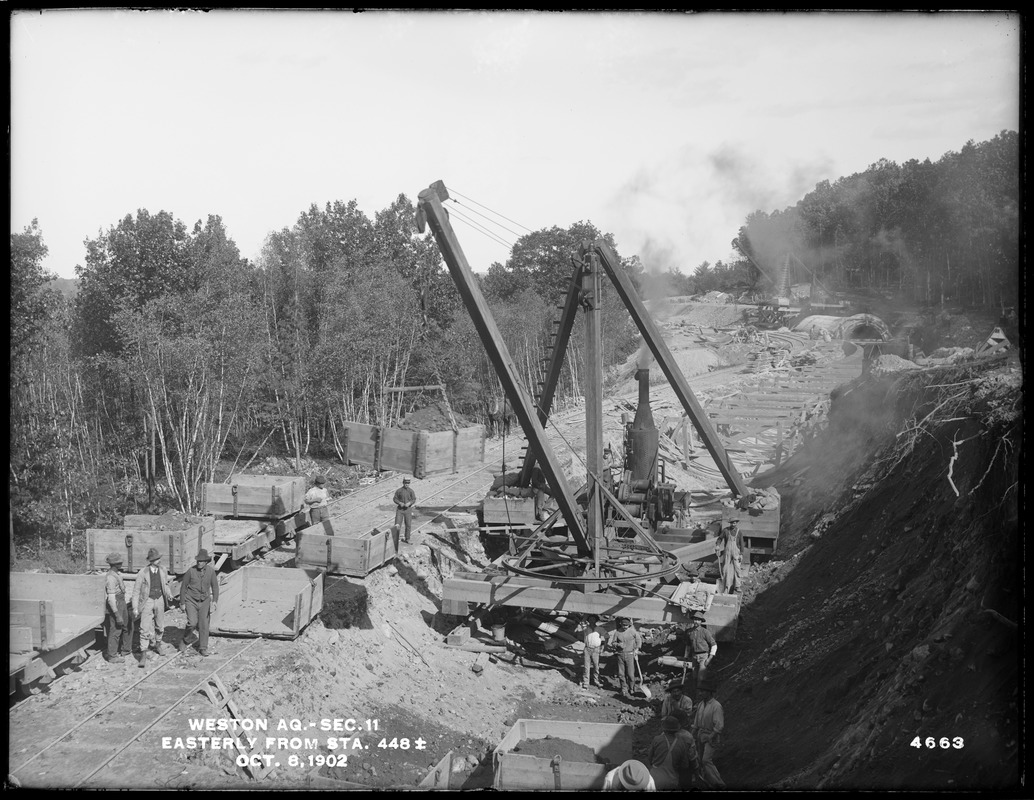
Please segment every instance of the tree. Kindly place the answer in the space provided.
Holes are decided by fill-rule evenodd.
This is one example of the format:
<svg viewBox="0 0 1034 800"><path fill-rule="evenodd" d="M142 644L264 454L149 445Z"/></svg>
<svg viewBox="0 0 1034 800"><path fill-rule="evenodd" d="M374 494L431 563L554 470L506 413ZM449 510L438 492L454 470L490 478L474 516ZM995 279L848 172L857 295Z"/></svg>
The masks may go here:
<svg viewBox="0 0 1034 800"><path fill-rule="evenodd" d="M10 298L11 296L9 372L12 386L23 380L25 364L34 347L38 346L48 309L60 300L60 295L48 286L53 276L44 270L42 264L48 253L38 221L34 219L20 234L11 234Z"/></svg>
<svg viewBox="0 0 1034 800"><path fill-rule="evenodd" d="M102 354L118 355L121 343L113 318L118 311L140 309L147 302L166 295L174 295L196 285L198 276L188 252L189 238L184 224L164 210L153 216L146 209L139 209L135 218L129 214L116 225L92 240L87 240L86 266L76 266L80 287L75 303L75 341L79 355L90 356Z"/></svg>

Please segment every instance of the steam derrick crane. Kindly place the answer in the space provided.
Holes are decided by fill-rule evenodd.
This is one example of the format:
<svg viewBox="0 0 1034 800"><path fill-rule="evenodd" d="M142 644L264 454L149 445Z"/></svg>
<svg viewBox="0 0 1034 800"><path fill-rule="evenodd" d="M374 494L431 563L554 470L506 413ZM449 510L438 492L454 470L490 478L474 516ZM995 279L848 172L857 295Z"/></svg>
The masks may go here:
<svg viewBox="0 0 1034 800"><path fill-rule="evenodd" d="M630 425L625 465L637 465L627 471L616 496L603 477L602 348L600 313L603 275L607 275L734 495L747 496L749 492L696 398L613 250L604 241L584 242L576 257L553 349L536 399L524 386L452 228L442 202L450 196L440 180L418 194L417 229L430 227L508 400L528 440L528 450L520 473L519 484L530 487L536 469L542 473L558 509L536 527L518 553L499 560L507 576L467 574L445 581L443 603L444 613L465 614L468 601L603 614L616 613L650 621L684 621L691 612L677 601L679 587L664 583L682 569L679 557L661 548L631 512L641 510L649 490L656 490L657 432L648 408L636 418L649 426ZM574 491L544 434L568 345L580 310L584 319L586 350L586 482ZM604 528L606 519L619 519L632 536L623 540ZM658 582L650 596L642 596L642 583ZM640 377L640 397L648 393L648 374ZM734 623L739 600L728 601ZM567 536L556 535L562 518Z"/></svg>

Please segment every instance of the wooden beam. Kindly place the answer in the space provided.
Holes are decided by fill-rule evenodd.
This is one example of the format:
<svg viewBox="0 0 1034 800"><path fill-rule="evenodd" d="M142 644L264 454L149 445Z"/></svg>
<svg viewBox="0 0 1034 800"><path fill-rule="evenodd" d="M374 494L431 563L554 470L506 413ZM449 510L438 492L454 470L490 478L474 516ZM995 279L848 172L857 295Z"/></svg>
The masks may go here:
<svg viewBox="0 0 1034 800"><path fill-rule="evenodd" d="M443 601L497 605L610 616L624 616L645 622L664 623L687 623L693 616L678 605L670 603L667 597L622 595L611 592L586 593L575 589L555 588L550 582L514 577L504 577L465 573L448 578L443 583ZM704 624L722 629L734 627L739 608L740 599L738 595L716 595L715 601L705 615ZM661 587L662 592L670 587Z"/></svg>

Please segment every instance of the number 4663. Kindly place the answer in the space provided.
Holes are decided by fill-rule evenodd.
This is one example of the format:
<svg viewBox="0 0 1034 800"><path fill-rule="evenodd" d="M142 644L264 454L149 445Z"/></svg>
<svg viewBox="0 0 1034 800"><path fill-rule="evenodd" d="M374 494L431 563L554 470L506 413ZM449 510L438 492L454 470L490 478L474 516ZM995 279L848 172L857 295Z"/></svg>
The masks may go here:
<svg viewBox="0 0 1034 800"><path fill-rule="evenodd" d="M916 736L910 743L910 747L933 749L961 749L965 746L963 737L942 737L938 738L932 737L921 738L920 736Z"/></svg>

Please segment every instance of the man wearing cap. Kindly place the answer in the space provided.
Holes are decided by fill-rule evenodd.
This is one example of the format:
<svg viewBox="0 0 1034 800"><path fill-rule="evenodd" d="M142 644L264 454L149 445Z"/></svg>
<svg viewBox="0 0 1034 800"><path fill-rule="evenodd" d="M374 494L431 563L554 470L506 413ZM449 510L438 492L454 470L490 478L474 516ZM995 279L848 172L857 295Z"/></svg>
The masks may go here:
<svg viewBox="0 0 1034 800"><path fill-rule="evenodd" d="M325 488L327 480L322 474L315 478L314 485L306 493L303 499L309 508L310 524L314 525L328 518L329 518L328 506L329 498L329 491Z"/></svg>
<svg viewBox="0 0 1034 800"><path fill-rule="evenodd" d="M113 552L106 557L109 568L105 580L105 625L107 633L107 647L105 658L108 662L118 663L124 660L125 656L132 653L133 623L127 607L125 585L120 573L124 558L118 553Z"/></svg>
<svg viewBox="0 0 1034 800"><path fill-rule="evenodd" d="M616 630L611 632L606 646L617 653L617 669L620 692L621 696L632 696L634 692L635 674L635 658L643 644L642 636L632 625L631 620L627 618L619 618Z"/></svg>
<svg viewBox="0 0 1034 800"><path fill-rule="evenodd" d="M717 652L717 643L713 635L698 619L693 618L686 629L684 659L693 663L694 682L695 686L705 679L708 666Z"/></svg>
<svg viewBox="0 0 1034 800"><path fill-rule="evenodd" d="M709 788L724 788L725 784L713 762L714 750L720 746L722 733L724 729L724 713L721 705L714 697L714 685L709 681L703 681L698 687L699 698L696 705L691 733L696 741L700 763L700 778Z"/></svg>
<svg viewBox="0 0 1034 800"><path fill-rule="evenodd" d="M216 612L219 592L218 578L215 570L211 567L209 554L202 548L197 554L195 567L188 570L183 577L180 601L186 613L187 623L179 646L181 651L186 649L196 628L199 638L198 645L201 656L208 656L209 617Z"/></svg>
<svg viewBox="0 0 1034 800"><path fill-rule="evenodd" d="M618 767L608 772L604 778L603 791L656 791L657 787L649 769L642 762L635 760L627 760Z"/></svg>
<svg viewBox="0 0 1034 800"><path fill-rule="evenodd" d="M141 668L146 666L150 644L153 639L153 648L159 656L163 655L162 642L164 627L164 613L172 601L168 571L160 564L161 554L157 548L151 547L147 554L148 565L137 573L132 605L135 617L140 623L141 656L139 664Z"/></svg>
<svg viewBox="0 0 1034 800"><path fill-rule="evenodd" d="M681 729L679 719L674 716L665 716L661 722L662 732L652 740L649 757L650 773L659 791L687 788L698 768L698 755L692 735Z"/></svg>
<svg viewBox="0 0 1034 800"><path fill-rule="evenodd" d="M679 722L681 727L688 729L692 722L693 716L693 701L684 694L685 687L681 681L673 681L668 688L668 695L662 702L660 709L660 718L675 717Z"/></svg>
<svg viewBox="0 0 1034 800"><path fill-rule="evenodd" d="M412 517L412 508L416 500L416 495L410 485L409 477L404 477L400 488L394 493L393 501L396 506L395 524L400 530L404 529L404 541L408 543L411 539Z"/></svg>

